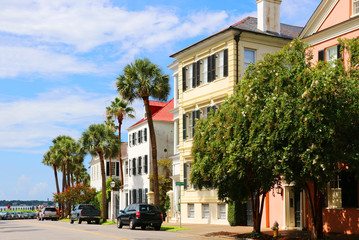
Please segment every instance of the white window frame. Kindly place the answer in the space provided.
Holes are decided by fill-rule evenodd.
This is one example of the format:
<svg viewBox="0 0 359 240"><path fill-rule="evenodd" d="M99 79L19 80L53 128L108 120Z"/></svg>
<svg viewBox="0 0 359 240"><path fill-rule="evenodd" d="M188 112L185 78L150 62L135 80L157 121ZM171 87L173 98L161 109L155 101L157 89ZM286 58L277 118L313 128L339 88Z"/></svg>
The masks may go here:
<svg viewBox="0 0 359 240"><path fill-rule="evenodd" d="M248 48L244 48L243 53L243 62L244 72L246 69L250 64L251 63L255 63L256 61L256 50ZM249 52L253 52L253 59L249 59L251 60L246 59L246 54L247 50Z"/></svg>
<svg viewBox="0 0 359 240"><path fill-rule="evenodd" d="M202 218L205 219L209 219L210 217L210 209L209 204L202 204Z"/></svg>
<svg viewBox="0 0 359 240"><path fill-rule="evenodd" d="M223 51L216 53L216 79L221 78L223 78L224 74L224 51Z"/></svg>
<svg viewBox="0 0 359 240"><path fill-rule="evenodd" d="M227 219L226 208L226 204L218 204L218 219L225 219L223 220Z"/></svg>
<svg viewBox="0 0 359 240"><path fill-rule="evenodd" d="M337 59L338 53L337 54L338 49L337 45L330 47L325 50L325 60L330 63L334 64L335 63L331 63Z"/></svg>
<svg viewBox="0 0 359 240"><path fill-rule="evenodd" d="M352 0L352 16L355 16L359 14L359 0Z"/></svg>
<svg viewBox="0 0 359 240"><path fill-rule="evenodd" d="M188 211L188 218L195 218L195 209L194 204L189 204L187 205Z"/></svg>

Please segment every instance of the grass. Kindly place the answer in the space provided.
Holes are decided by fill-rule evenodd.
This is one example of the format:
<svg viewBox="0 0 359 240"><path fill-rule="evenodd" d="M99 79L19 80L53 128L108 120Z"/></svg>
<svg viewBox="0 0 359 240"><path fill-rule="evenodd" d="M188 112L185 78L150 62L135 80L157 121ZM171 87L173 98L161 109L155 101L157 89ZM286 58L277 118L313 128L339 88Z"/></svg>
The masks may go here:
<svg viewBox="0 0 359 240"><path fill-rule="evenodd" d="M161 230L166 230L164 231L172 232L182 230L187 230L192 228L182 227L181 228L177 226L161 226Z"/></svg>
<svg viewBox="0 0 359 240"><path fill-rule="evenodd" d="M100 224L103 225L112 225L117 223L110 221L103 222L101 219ZM70 219L66 218L62 218L64 219L60 219L60 221L70 222ZM91 222L94 223L94 221Z"/></svg>

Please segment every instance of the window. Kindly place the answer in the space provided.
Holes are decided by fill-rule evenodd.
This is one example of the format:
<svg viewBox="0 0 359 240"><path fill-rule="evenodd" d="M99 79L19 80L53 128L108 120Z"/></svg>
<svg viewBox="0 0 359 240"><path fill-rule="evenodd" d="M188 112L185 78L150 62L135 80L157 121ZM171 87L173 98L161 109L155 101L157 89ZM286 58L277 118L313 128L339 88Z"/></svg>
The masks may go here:
<svg viewBox="0 0 359 240"><path fill-rule="evenodd" d="M144 158L144 173L147 174L148 172L148 155L145 155Z"/></svg>
<svg viewBox="0 0 359 240"><path fill-rule="evenodd" d="M226 205L224 204L218 204L218 219L226 219Z"/></svg>
<svg viewBox="0 0 359 240"><path fill-rule="evenodd" d="M359 0L352 0L352 15L356 15L359 14Z"/></svg>
<svg viewBox="0 0 359 240"><path fill-rule="evenodd" d="M128 161L126 161L125 164L125 170L126 168L125 173L127 177L129 171L128 170Z"/></svg>
<svg viewBox="0 0 359 240"><path fill-rule="evenodd" d="M327 49L326 50L326 60L329 62L331 62L337 59L337 47L335 46Z"/></svg>
<svg viewBox="0 0 359 240"><path fill-rule="evenodd" d="M129 204L132 204L132 192L133 191L129 190Z"/></svg>
<svg viewBox="0 0 359 240"><path fill-rule="evenodd" d="M109 176L110 174L110 165L108 161L106 161L106 176Z"/></svg>
<svg viewBox="0 0 359 240"><path fill-rule="evenodd" d="M136 145L136 139L137 141L136 137L136 133L135 131L132 135L132 144L133 146Z"/></svg>
<svg viewBox="0 0 359 240"><path fill-rule="evenodd" d="M145 201L143 202L148 203L148 197L147 196L148 190L149 189L145 188L144 193L144 199Z"/></svg>
<svg viewBox="0 0 359 240"><path fill-rule="evenodd" d="M145 128L144 131L144 141L147 142L147 128Z"/></svg>
<svg viewBox="0 0 359 240"><path fill-rule="evenodd" d="M208 81L207 82L208 76L208 59L206 58L202 60L201 59L200 72L201 76L200 76L202 83L202 84L206 84Z"/></svg>
<svg viewBox="0 0 359 240"><path fill-rule="evenodd" d="M195 214L194 204L188 204L188 218L194 218Z"/></svg>
<svg viewBox="0 0 359 240"><path fill-rule="evenodd" d="M132 145L132 134L129 134L129 147L133 146Z"/></svg>
<svg viewBox="0 0 359 240"><path fill-rule="evenodd" d="M138 198L139 198L138 202L141 203L142 203L142 195L143 197L142 193L142 189L138 189Z"/></svg>
<svg viewBox="0 0 359 240"><path fill-rule="evenodd" d="M119 175L120 170L120 166L119 162L117 162L115 163L116 169L115 167L116 171L115 169L116 173L117 178L120 174Z"/></svg>
<svg viewBox="0 0 359 240"><path fill-rule="evenodd" d="M136 160L137 159L133 158L132 163L132 173L135 177L136 173Z"/></svg>
<svg viewBox="0 0 359 240"><path fill-rule="evenodd" d="M142 170L142 157L138 157L138 174L141 175L142 173L141 174Z"/></svg>
<svg viewBox="0 0 359 240"><path fill-rule="evenodd" d="M214 81L215 79L222 78L228 76L228 49L225 50L209 56L206 58L193 63L182 68L182 91L185 91L190 88L194 88L206 83Z"/></svg>
<svg viewBox="0 0 359 240"><path fill-rule="evenodd" d="M187 138L187 115L185 114L183 114L182 122L183 124L183 140L186 140Z"/></svg>
<svg viewBox="0 0 359 240"><path fill-rule="evenodd" d="M195 132L195 128L196 120L199 120L200 118L200 110L196 110L192 112L191 121L192 119L192 139L194 136Z"/></svg>
<svg viewBox="0 0 359 240"><path fill-rule="evenodd" d="M202 218L205 219L209 219L209 213L210 215L209 210L209 204L202 204Z"/></svg>
<svg viewBox="0 0 359 240"><path fill-rule="evenodd" d="M330 181L328 189L328 208L355 208L359 207L358 196L358 180L356 180L353 174L347 171L342 171L336 178Z"/></svg>
<svg viewBox="0 0 359 240"><path fill-rule="evenodd" d="M142 130L138 131L138 143L142 143L143 141Z"/></svg>
<svg viewBox="0 0 359 240"><path fill-rule="evenodd" d="M251 63L255 63L255 50L250 49L246 49L245 47L244 52L244 70L246 70L246 69L250 64Z"/></svg>
<svg viewBox="0 0 359 240"><path fill-rule="evenodd" d="M126 198L125 196L126 206L128 206L129 202L129 194L127 193L125 194Z"/></svg>
<svg viewBox="0 0 359 240"><path fill-rule="evenodd" d="M132 191L133 197L132 195L132 200L133 202L131 203L136 203L137 201L136 202L137 198L137 193L136 189L133 189Z"/></svg>

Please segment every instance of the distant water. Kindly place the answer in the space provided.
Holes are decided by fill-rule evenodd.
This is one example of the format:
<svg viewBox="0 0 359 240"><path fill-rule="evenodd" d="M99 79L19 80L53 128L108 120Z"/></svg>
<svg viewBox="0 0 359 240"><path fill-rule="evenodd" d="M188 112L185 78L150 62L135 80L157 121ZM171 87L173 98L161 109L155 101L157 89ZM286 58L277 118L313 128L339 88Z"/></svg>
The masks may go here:
<svg viewBox="0 0 359 240"><path fill-rule="evenodd" d="M30 210L34 209L35 211L36 207L37 206L11 206L11 208L9 209L14 210ZM0 206L0 211L7 210L7 206Z"/></svg>

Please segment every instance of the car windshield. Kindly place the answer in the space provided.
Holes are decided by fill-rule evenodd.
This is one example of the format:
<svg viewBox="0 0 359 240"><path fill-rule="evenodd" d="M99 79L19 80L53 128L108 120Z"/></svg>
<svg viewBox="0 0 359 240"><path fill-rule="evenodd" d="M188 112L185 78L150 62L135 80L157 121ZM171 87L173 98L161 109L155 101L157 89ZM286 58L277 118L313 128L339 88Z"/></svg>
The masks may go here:
<svg viewBox="0 0 359 240"><path fill-rule="evenodd" d="M45 208L45 211L48 211L57 212L57 209L55 208Z"/></svg>
<svg viewBox="0 0 359 240"><path fill-rule="evenodd" d="M158 210L155 206L151 205L140 205L140 211L149 211Z"/></svg>

